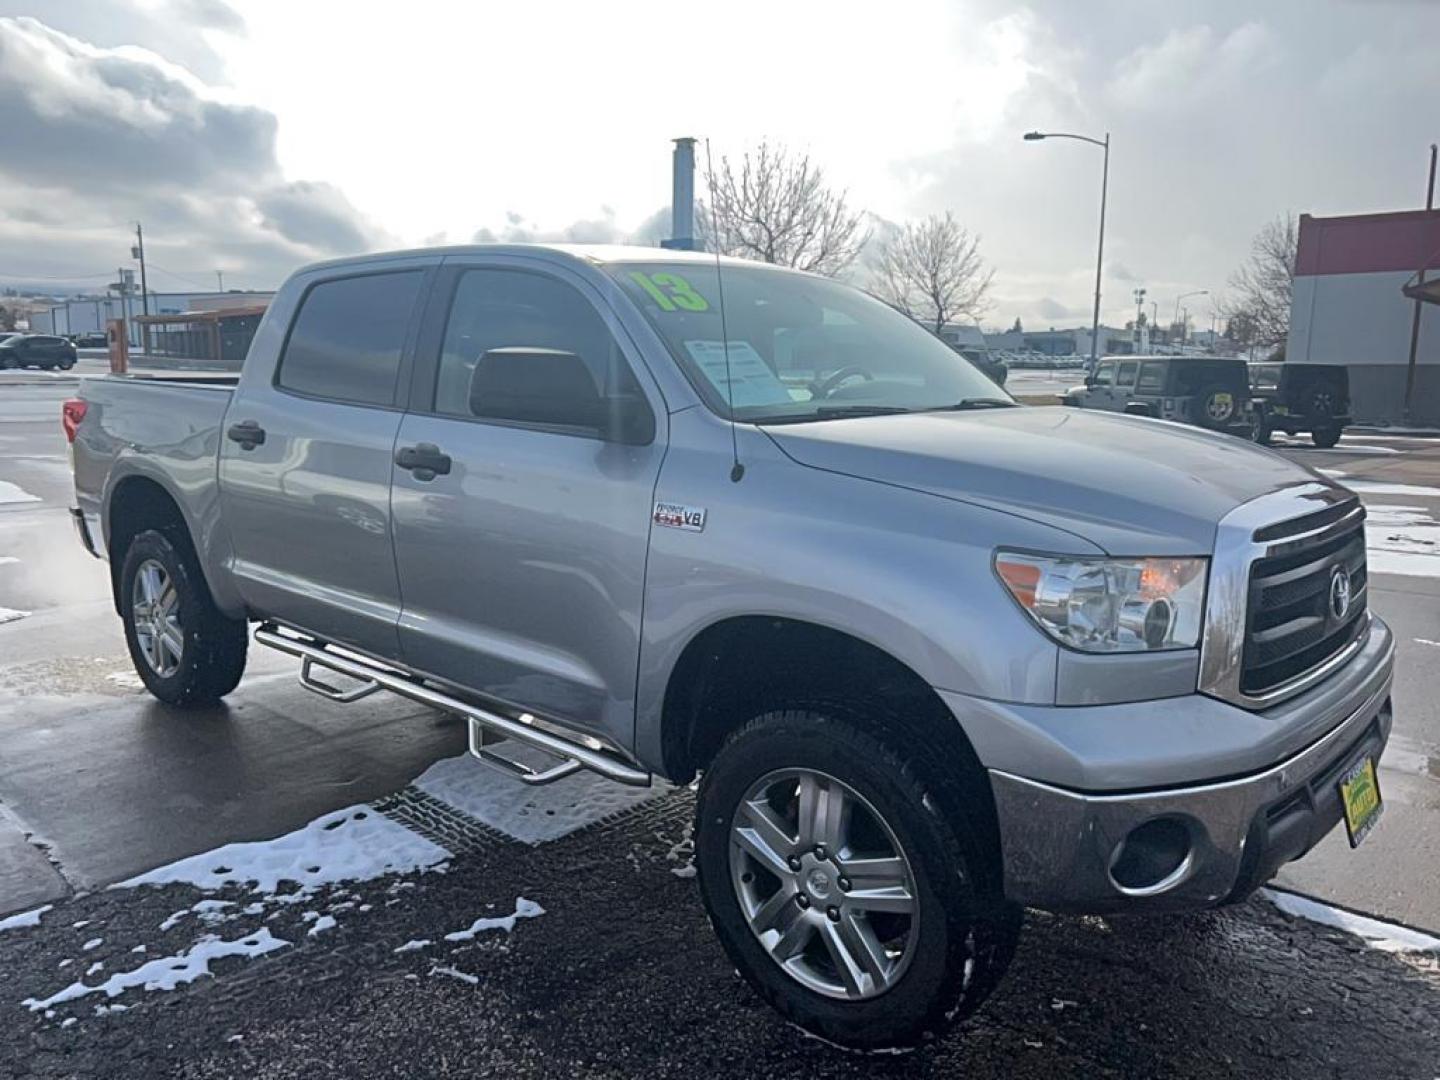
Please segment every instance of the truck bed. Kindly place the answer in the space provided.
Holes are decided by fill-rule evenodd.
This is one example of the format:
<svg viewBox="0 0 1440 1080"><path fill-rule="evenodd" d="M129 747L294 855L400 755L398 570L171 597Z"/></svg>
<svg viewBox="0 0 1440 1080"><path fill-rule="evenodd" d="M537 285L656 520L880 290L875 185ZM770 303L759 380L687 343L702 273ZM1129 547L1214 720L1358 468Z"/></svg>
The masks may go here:
<svg viewBox="0 0 1440 1080"><path fill-rule="evenodd" d="M76 503L98 543L103 534L101 515L108 490L132 476L160 479L192 523L207 521L214 512L217 495L217 466L221 426L238 378L234 374L200 372L112 375L82 379L78 395L88 409L73 446Z"/></svg>

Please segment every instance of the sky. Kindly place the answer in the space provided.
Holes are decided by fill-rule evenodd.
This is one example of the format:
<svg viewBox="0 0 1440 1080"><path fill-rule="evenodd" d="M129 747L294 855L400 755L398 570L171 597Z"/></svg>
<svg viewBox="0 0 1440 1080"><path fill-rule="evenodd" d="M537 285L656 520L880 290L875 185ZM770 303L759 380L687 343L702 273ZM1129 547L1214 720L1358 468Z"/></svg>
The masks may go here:
<svg viewBox="0 0 1440 1080"><path fill-rule="evenodd" d="M1114 326L1134 316L1133 289L1144 287L1166 321L1179 294L1204 289L1219 298L1257 229L1280 213L1353 213L1421 206L1429 142L1440 139L1439 3L1428 0L1112 0L1108 2L953 0L796 4L734 0L718 8L627 3L276 2L272 0L0 0L0 282L102 287L128 259L134 220L143 220L152 289L213 287L273 287L299 265L336 254L482 239L650 242L667 234L672 137L708 138L713 156L738 156L763 138L808 154L878 225L950 211L975 234L995 274L986 325L1069 326L1088 324L1094 284L1102 151L1075 141L1022 142L1027 129L1112 136L1102 314ZM1191 297L1186 305L1202 328L1210 321L1210 297Z"/></svg>

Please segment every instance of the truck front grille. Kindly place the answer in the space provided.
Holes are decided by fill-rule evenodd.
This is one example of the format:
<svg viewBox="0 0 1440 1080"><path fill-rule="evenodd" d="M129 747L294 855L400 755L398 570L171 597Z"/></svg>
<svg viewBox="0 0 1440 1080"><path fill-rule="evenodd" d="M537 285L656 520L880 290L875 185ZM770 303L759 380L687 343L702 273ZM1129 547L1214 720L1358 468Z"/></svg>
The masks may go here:
<svg viewBox="0 0 1440 1080"><path fill-rule="evenodd" d="M1319 511L1255 530L1253 540L1266 545L1267 554L1251 563L1240 686L1241 693L1254 698L1277 693L1335 657L1359 637L1367 624L1367 574L1363 508L1354 498ZM1349 600L1341 615L1336 613L1337 569L1348 576Z"/></svg>

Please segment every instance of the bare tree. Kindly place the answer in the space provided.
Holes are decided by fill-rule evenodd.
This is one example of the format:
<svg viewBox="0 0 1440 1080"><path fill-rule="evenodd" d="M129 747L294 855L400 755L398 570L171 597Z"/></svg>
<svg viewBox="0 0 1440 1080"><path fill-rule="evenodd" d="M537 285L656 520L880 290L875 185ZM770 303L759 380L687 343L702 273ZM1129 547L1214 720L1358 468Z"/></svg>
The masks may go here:
<svg viewBox="0 0 1440 1080"><path fill-rule="evenodd" d="M744 154L737 167L723 156L716 169L707 172L711 199L697 208L699 231L709 250L834 276L850 268L869 236L862 228L862 213L850 210L846 192L827 186L822 170L805 155L794 155L784 147L761 142L757 148Z"/></svg>
<svg viewBox="0 0 1440 1080"><path fill-rule="evenodd" d="M975 320L989 308L988 293L994 273L979 255L979 237L971 234L947 211L943 217L937 214L907 225L881 245L875 278L872 285L877 294L917 320L931 326L937 334L947 324L962 319Z"/></svg>
<svg viewBox="0 0 1440 1080"><path fill-rule="evenodd" d="M1283 343L1287 338L1290 320L1298 239L1297 223L1293 214L1286 213L1265 225L1253 239L1249 258L1231 277L1229 283L1235 295L1223 306L1222 315L1233 324L1239 318L1241 330L1253 346L1270 347Z"/></svg>

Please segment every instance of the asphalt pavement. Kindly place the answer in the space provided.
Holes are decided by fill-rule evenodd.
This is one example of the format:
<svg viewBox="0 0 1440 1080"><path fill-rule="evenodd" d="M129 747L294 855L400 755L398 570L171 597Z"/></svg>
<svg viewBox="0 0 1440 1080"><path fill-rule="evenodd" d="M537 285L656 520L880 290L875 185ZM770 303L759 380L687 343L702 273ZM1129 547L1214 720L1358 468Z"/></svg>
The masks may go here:
<svg viewBox="0 0 1440 1080"><path fill-rule="evenodd" d="M1013 971L995 998L957 1037L902 1059L858 1060L786 1028L735 978L707 927L686 861L690 793L661 791L628 809L585 788L545 789L547 803L463 757L464 733L453 719L384 695L342 707L299 689L292 661L253 648L248 678L224 706L200 715L171 713L138 689L110 603L105 567L82 552L67 520L71 478L57 414L79 374L0 373L0 620L0 753L0 915L50 904L35 926L0 926L0 1015L14 1003L10 1024L0 1026L0 1075L232 1076L601 1075L844 1075L875 1072L1033 1076L1440 1076L1440 953L1387 954L1343 933L1285 915L1262 897L1236 908L1184 919L1112 920L1032 917ZM1386 816L1362 848L1351 852L1341 831L1282 874L1279 883L1353 910L1440 932L1440 442L1355 435L1330 452L1289 445L1280 451L1357 486L1371 511L1372 607L1392 624L1399 642L1395 734L1380 773ZM310 836L344 836L325 815L353 807L435 844L444 861L382 862L346 884L305 886ZM227 844L267 841L261 861L298 857L297 877L259 893L233 883L202 892L192 883L120 890L105 887L190 855L212 870L245 855ZM545 911L450 943L444 935L514 911L522 897ZM145 991L220 945L251 956L219 955L196 980ZM71 986L109 986L34 1011L19 1002L53 996ZM375 843L327 857L349 866Z"/></svg>

